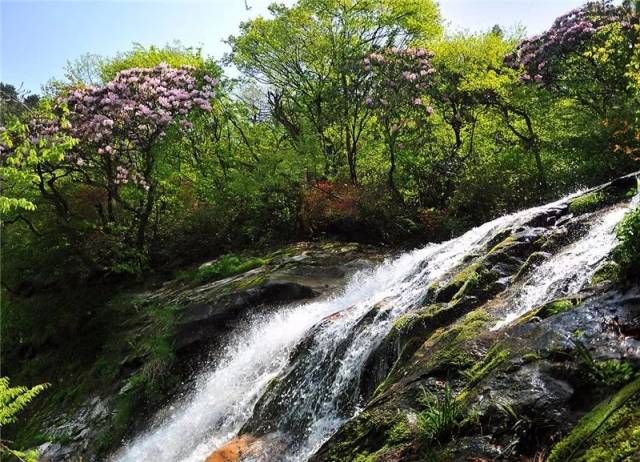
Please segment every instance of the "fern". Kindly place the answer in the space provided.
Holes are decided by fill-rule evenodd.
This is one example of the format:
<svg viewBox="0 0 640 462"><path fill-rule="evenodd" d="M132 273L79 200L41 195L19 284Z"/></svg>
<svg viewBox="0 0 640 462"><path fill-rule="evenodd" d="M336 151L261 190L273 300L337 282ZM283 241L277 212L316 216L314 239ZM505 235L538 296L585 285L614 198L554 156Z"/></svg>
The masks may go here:
<svg viewBox="0 0 640 462"><path fill-rule="evenodd" d="M14 387L10 387L10 382L8 377L0 377L0 427L13 423L17 420L17 414L25 408L34 398L48 387L48 384L37 385L31 388L22 386ZM0 441L0 456L5 455L13 457L20 461L29 462L37 462L37 451L33 450L21 451L9 448L4 441Z"/></svg>

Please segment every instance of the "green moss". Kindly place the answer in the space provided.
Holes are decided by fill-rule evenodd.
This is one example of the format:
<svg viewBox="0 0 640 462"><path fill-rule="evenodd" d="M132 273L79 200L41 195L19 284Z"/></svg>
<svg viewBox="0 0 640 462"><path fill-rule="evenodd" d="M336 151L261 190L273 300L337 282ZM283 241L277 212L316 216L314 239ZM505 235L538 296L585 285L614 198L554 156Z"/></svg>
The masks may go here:
<svg viewBox="0 0 640 462"><path fill-rule="evenodd" d="M608 261L599 267L596 272L592 278L591 283L593 285L599 284L608 281L613 282L618 280L619 276L620 268L618 264L612 261Z"/></svg>
<svg viewBox="0 0 640 462"><path fill-rule="evenodd" d="M193 277L195 282L202 283L217 280L244 273L248 271L268 264L269 260L258 258L245 258L237 255L229 254L221 257L211 264L200 267Z"/></svg>
<svg viewBox="0 0 640 462"><path fill-rule="evenodd" d="M621 462L630 462L636 459L640 453L640 398L636 397L613 414L589 443L583 454L574 459L578 462L600 462L604 461Z"/></svg>
<svg viewBox="0 0 640 462"><path fill-rule="evenodd" d="M521 358L524 363L529 363L538 361L542 359L542 357L537 351L534 351L523 354Z"/></svg>
<svg viewBox="0 0 640 462"><path fill-rule="evenodd" d="M546 319L550 317L570 310L576 307L582 300L576 299L558 299L545 304L535 309L524 315L518 320L518 324L526 323L535 318L542 319Z"/></svg>
<svg viewBox="0 0 640 462"><path fill-rule="evenodd" d="M476 284L478 280L478 275L476 271L480 268L480 264L477 262L467 266L451 278L447 284L438 289L437 301L449 301L453 299L461 293L461 291L466 292L467 289ZM470 281L469 287L464 289L468 281Z"/></svg>
<svg viewBox="0 0 640 462"><path fill-rule="evenodd" d="M400 418L396 424L389 430L388 435L387 441L391 444L396 444L408 441L412 438L413 433L410 427L409 427L405 418Z"/></svg>
<svg viewBox="0 0 640 462"><path fill-rule="evenodd" d="M415 319L415 315L411 313L412 314L406 314L399 317L394 323L392 328L397 331L401 331L405 329L407 326L411 325L414 319Z"/></svg>
<svg viewBox="0 0 640 462"><path fill-rule="evenodd" d="M437 313L446 308L440 305L434 304L426 307L417 312L405 314L399 317L393 324L393 330L399 332L408 330L418 322L424 322L430 320Z"/></svg>
<svg viewBox="0 0 640 462"><path fill-rule="evenodd" d="M613 396L602 402L580 420L573 430L553 448L547 462L566 462L574 460L594 462L598 460L617 461L633 460L629 458L625 459L624 452L633 451L630 456L637 453L638 447L632 448L633 440L637 443L640 439L640 430L633 424L638 422L637 409L631 414L626 411L626 406L631 404L631 399L637 399L640 393L640 378L637 378ZM596 459L587 457L593 456L605 453L607 457ZM610 438L610 433L614 434L617 438Z"/></svg>
<svg viewBox="0 0 640 462"><path fill-rule="evenodd" d="M486 330L487 325L491 319L484 310L480 309L468 314L459 322L450 327L437 330L430 338L427 342L431 345L430 348L433 352L428 362L428 367L447 365L455 367L467 367L475 360L472 354L464 350L464 344Z"/></svg>
<svg viewBox="0 0 640 462"><path fill-rule="evenodd" d="M537 265L546 259L546 254L543 252L533 252L522 265L516 274L514 280L516 281L522 278L533 266Z"/></svg>
<svg viewBox="0 0 640 462"><path fill-rule="evenodd" d="M224 284L224 285L221 289L221 293L225 294L237 291L245 290L265 284L267 281L267 274L260 274L254 277L244 277L238 280L233 281Z"/></svg>
<svg viewBox="0 0 640 462"><path fill-rule="evenodd" d="M569 203L569 211L574 214L581 214L594 211L604 206L611 201L608 195L601 191L596 191L580 196Z"/></svg>
<svg viewBox="0 0 640 462"><path fill-rule="evenodd" d="M488 255L490 255L498 252L510 247L514 245L517 241L511 234L504 239L492 248L488 253Z"/></svg>
<svg viewBox="0 0 640 462"><path fill-rule="evenodd" d="M487 257L509 248L518 243L518 242L511 234L497 244L484 256L478 258L472 263L468 265L452 277L446 285L439 289L438 294L437 301L451 301L453 304L459 301L466 295L480 295L486 292L490 285L497 280L500 276L497 272L486 269L483 265Z"/></svg>
<svg viewBox="0 0 640 462"><path fill-rule="evenodd" d="M372 462L377 460L391 449L402 445L405 440L410 439L410 431L404 414L396 411L380 409L374 409L362 413L342 427L335 438L335 442L327 453L323 453L323 460L330 462L342 462L347 461Z"/></svg>
<svg viewBox="0 0 640 462"><path fill-rule="evenodd" d="M465 371L463 373L467 381L467 387L470 388L474 386L486 377L490 372L494 370L507 360L510 354L509 350L499 345L494 345L487 353L482 361L473 365L472 367Z"/></svg>

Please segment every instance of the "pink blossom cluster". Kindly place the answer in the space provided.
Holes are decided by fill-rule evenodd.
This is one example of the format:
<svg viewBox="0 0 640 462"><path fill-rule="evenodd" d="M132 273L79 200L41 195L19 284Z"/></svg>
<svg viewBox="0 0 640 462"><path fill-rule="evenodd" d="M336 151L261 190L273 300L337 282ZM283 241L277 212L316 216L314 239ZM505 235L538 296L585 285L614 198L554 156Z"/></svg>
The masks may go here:
<svg viewBox="0 0 640 462"><path fill-rule="evenodd" d="M576 51L586 42L592 38L601 28L615 22L619 22L624 28L631 28L631 23L625 20L626 14L624 8L614 5L608 0L604 2L599 1L591 2L564 15L557 18L549 30L541 34L524 40L519 44L514 52L505 57L505 63L512 68L525 70L520 80L527 83L534 82L544 85L552 82L554 77L553 65L558 58Z"/></svg>
<svg viewBox="0 0 640 462"><path fill-rule="evenodd" d="M432 52L422 48L399 48L393 47L368 55L364 60L364 69L370 74L372 91L365 101L366 105L374 109L379 109L382 113L381 117L383 121L393 118L393 112L403 111L407 108L413 108L413 117L428 117L433 113L433 109L425 103L425 94L432 82L433 75L437 72L431 65ZM391 126L391 133L399 133L401 127L407 124L399 121Z"/></svg>
<svg viewBox="0 0 640 462"><path fill-rule="evenodd" d="M192 123L185 118L194 109L208 111L212 110L210 101L215 95L214 89L218 82L210 76L205 76L202 83L198 82L193 67L172 68L164 63L152 68L135 68L122 71L111 82L99 87L90 86L77 89L59 102L68 107L69 133L80 141L81 149L76 153L81 165L86 161L81 157L94 152L102 156L110 156L118 164L115 181L121 185L131 180L141 185L141 180L136 175L136 168L132 160L131 151L142 152L164 137L166 129L176 121L180 129L189 130Z"/></svg>

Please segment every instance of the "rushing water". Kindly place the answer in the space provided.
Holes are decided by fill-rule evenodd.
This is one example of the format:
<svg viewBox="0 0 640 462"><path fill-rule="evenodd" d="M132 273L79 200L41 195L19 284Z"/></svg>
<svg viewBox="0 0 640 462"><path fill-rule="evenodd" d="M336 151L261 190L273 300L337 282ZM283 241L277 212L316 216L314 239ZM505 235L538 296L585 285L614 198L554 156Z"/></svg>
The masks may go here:
<svg viewBox="0 0 640 462"><path fill-rule="evenodd" d="M558 253L534 269L521 288L519 288L513 304L515 308L510 311L505 318L494 326L493 330L500 329L531 310L556 298L576 293L590 281L601 262L611 251L617 242L615 228L628 210L626 207L618 207L596 218L592 223L586 236L569 245ZM630 206L635 206L638 199L634 198Z"/></svg>
<svg viewBox="0 0 640 462"><path fill-rule="evenodd" d="M453 240L406 253L373 269L357 273L342 292L329 299L290 306L251 320L242 332L238 332L222 353L221 358L199 377L194 392L180 403L160 423L123 448L113 459L124 462L163 461L202 462L214 450L236 436L243 425L248 424L277 435L278 460L306 461L344 422L358 411L360 375L369 355L389 331L394 321L422 301L429 284L460 264L465 256L480 249L499 232L522 224L544 211L562 205L565 200L505 216L476 228ZM495 328L500 327L534 306L558 294L578 290L591 276L596 265L615 243L614 227L626 211L621 207L606 213L597 220L587 235L538 267L526 281L515 310ZM274 378L281 379L276 386L277 396L271 400L259 401ZM268 422L260 421L260 411L268 412Z"/></svg>

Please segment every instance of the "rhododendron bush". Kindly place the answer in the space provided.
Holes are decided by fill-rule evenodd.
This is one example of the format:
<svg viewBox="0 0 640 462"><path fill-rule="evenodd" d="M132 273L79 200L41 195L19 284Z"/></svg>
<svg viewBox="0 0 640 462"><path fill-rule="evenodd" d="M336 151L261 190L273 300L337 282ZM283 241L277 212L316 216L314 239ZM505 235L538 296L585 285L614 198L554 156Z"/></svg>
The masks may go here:
<svg viewBox="0 0 640 462"><path fill-rule="evenodd" d="M542 84L549 85L553 83L559 71L556 66L568 55L575 52L583 51L598 32L609 25L617 23L624 29L632 29L628 18L626 9L608 2L590 2L557 18L549 30L541 34L522 41L514 53L507 56L506 63L514 67L522 67L525 71L521 78L525 82L536 82Z"/></svg>
<svg viewBox="0 0 640 462"><path fill-rule="evenodd" d="M428 121L434 110L428 100L428 90L436 71L431 64L432 52L422 48L400 48L395 47L372 53L364 59L364 68L369 74L371 81L371 93L366 102L376 116L390 160L390 168L388 174L388 182L391 188L395 190L394 174L395 174L397 153L405 149L416 149L425 141L429 134Z"/></svg>
<svg viewBox="0 0 640 462"><path fill-rule="evenodd" d="M521 79L523 83L538 85L553 92L568 96L598 117L609 132L614 150L634 154L640 149L640 144L637 135L640 131L637 122L637 101L633 97L638 85L636 77L640 72L634 65L633 55L639 41L638 16L628 4L618 5L608 0L590 2L557 18L550 29L542 34L522 41L513 53L506 56L505 63L510 67L522 70Z"/></svg>
<svg viewBox="0 0 640 462"><path fill-rule="evenodd" d="M63 221L69 222L77 218L66 190L73 184L84 184L84 202L90 200L98 216L102 231L121 234L134 247L141 251L145 243L145 235L148 223L159 195L159 162L165 154L163 143L168 137L175 144L192 128L192 119L212 110L211 102L215 95L216 79L207 75L201 75L192 67L173 68L162 64L152 68L134 68L119 72L113 80L102 86L87 86L76 88L55 99L53 107L36 112L21 130L14 130L5 136L4 155L7 165L23 162L31 156L32 174L43 196L52 203ZM65 142L63 149L52 150L56 155L41 156L42 151L61 145L61 141ZM94 189L95 193L88 193L86 188Z"/></svg>

